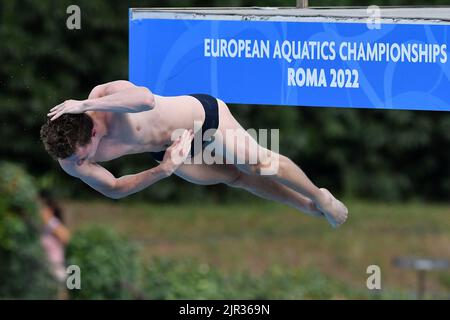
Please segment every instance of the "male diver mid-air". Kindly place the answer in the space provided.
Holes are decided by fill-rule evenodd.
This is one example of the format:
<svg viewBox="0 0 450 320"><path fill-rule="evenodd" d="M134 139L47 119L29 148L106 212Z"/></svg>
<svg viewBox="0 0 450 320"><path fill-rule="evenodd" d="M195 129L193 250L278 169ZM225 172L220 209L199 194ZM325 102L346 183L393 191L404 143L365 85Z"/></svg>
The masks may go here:
<svg viewBox="0 0 450 320"><path fill-rule="evenodd" d="M289 158L263 147L237 122L224 102L209 95L199 94L176 96L162 96L154 94L147 88L136 86L130 82L121 80L95 86L86 100L68 100L51 109L46 123L41 127L41 138L47 151L69 175L76 177L107 197L118 199L140 191L173 174L195 184L208 185L223 183L232 187L241 188L263 198L284 203L310 215L325 217L334 228L347 221L348 209L326 189L315 186L300 168ZM116 177L98 163L127 155L148 152L158 161L158 165L140 173ZM214 144L214 158L231 159L235 161L217 161L208 164L203 161L184 161L189 157L201 156L210 143ZM194 148L194 137L197 133L210 138L202 140L199 148Z"/></svg>

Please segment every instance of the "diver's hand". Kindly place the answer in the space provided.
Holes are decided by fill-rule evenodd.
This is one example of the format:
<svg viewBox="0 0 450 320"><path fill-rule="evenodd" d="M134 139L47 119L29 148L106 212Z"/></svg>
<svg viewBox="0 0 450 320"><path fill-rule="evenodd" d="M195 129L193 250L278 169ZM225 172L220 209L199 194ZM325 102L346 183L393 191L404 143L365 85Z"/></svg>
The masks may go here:
<svg viewBox="0 0 450 320"><path fill-rule="evenodd" d="M51 121L52 121L58 118L62 115L67 113L74 114L84 113L86 111L84 101L80 100L67 100L62 103L52 108L48 114L46 116L51 117Z"/></svg>
<svg viewBox="0 0 450 320"><path fill-rule="evenodd" d="M191 147L191 143L194 136L193 130L185 130L181 136L176 139L173 143L166 151L163 159L160 165L165 171L169 175L176 171L180 165L184 162L189 155Z"/></svg>

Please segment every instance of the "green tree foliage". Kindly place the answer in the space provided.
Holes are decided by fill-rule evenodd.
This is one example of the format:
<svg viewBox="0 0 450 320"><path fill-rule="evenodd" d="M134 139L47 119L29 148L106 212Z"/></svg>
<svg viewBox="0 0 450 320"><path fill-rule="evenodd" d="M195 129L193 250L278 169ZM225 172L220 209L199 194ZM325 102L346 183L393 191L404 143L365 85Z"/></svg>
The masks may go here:
<svg viewBox="0 0 450 320"><path fill-rule="evenodd" d="M114 231L100 227L92 227L74 233L72 239L67 248L66 255L68 265L78 265L81 271L81 289L69 290L71 299L129 299L136 298L136 292L138 292L138 288L140 269L140 262L137 256L136 249L125 239L117 235Z"/></svg>
<svg viewBox="0 0 450 320"><path fill-rule="evenodd" d="M182 260L160 259L154 258L146 269L146 275L143 282L145 291L149 299L234 299L238 298L243 299L334 299L341 297L352 298L368 298L366 294L353 289L338 281L332 280L320 272L309 269L288 269L275 266L258 275L254 275L247 272L235 272L231 274L224 273L212 266L193 260Z"/></svg>
<svg viewBox="0 0 450 320"><path fill-rule="evenodd" d="M56 283L50 275L47 261L39 240L39 231L40 223L36 203L37 199L35 188L31 179L21 168L9 163L1 162L0 167L0 299L10 298L19 299L50 299L56 296Z"/></svg>
<svg viewBox="0 0 450 320"><path fill-rule="evenodd" d="M2 42L0 53L0 134L2 141L0 152L2 158L20 162L43 182L60 190L68 196L100 196L77 180L67 176L45 152L39 140L39 129L49 108L68 98L83 99L95 84L128 77L128 7L236 6L293 6L296 1L278 1L218 0L124 1L120 0L100 1L77 1L82 13L81 30L67 30L66 25L68 0L56 1L11 0L0 2L0 38ZM450 114L440 112L424 112L259 106L232 106L233 113L246 128L279 128L281 135L281 152L288 155L306 171L316 183L347 195L383 200L396 200L407 198L446 200L450 191ZM207 195L218 199L237 196L236 192L222 186L205 188L191 185L174 177L132 197L149 200L163 200L198 199ZM105 164L115 175L122 175L146 169L157 164L147 155L136 155ZM373 4L373 1L339 0L310 0L310 6L363 5ZM449 1L383 0L374 2L381 5L427 5L448 4Z"/></svg>

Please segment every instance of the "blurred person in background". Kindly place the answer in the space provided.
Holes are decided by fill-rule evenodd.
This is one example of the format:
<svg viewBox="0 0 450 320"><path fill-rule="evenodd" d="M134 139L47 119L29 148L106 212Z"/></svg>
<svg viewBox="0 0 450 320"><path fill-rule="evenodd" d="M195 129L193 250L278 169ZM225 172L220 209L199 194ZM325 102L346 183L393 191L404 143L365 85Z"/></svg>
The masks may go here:
<svg viewBox="0 0 450 320"><path fill-rule="evenodd" d="M61 286L58 296L59 298L63 298L66 296L65 291L66 269L65 262L65 247L69 241L71 236L70 232L64 224L63 213L60 206L49 191L44 190L39 193L40 205L40 215L43 222L43 226L41 234L41 243L46 253L50 266L52 274Z"/></svg>

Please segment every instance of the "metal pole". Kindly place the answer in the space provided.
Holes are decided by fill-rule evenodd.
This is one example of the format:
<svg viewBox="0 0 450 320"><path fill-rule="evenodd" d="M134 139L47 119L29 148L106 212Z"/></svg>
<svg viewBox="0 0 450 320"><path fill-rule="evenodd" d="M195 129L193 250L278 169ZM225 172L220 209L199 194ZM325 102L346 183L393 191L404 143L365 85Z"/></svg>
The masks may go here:
<svg viewBox="0 0 450 320"><path fill-rule="evenodd" d="M424 299L425 295L426 287L425 281L426 277L425 270L418 270L418 274L417 272L418 278L417 299L420 300Z"/></svg>
<svg viewBox="0 0 450 320"><path fill-rule="evenodd" d="M308 6L308 0L296 0L296 7L299 8L307 8Z"/></svg>

